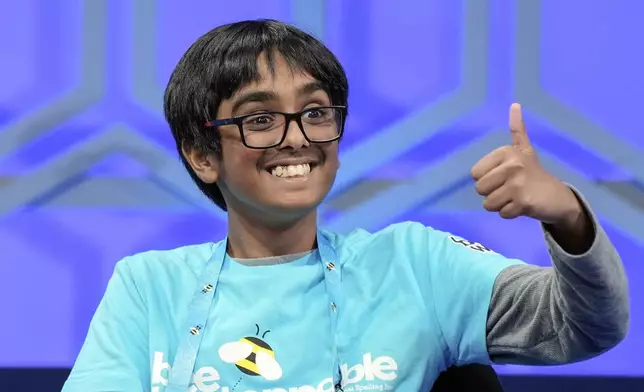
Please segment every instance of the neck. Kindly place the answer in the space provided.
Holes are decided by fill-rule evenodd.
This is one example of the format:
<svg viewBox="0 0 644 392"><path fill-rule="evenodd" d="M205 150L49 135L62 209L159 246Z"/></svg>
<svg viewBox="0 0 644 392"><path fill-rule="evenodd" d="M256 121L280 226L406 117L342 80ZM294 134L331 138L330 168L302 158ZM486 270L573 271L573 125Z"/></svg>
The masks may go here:
<svg viewBox="0 0 644 392"><path fill-rule="evenodd" d="M290 223L276 226L269 226L249 217L245 217L229 210L228 217L228 252L231 257L240 258L258 258L280 256L308 251L316 248L317 220L317 215L315 210L304 216Z"/></svg>

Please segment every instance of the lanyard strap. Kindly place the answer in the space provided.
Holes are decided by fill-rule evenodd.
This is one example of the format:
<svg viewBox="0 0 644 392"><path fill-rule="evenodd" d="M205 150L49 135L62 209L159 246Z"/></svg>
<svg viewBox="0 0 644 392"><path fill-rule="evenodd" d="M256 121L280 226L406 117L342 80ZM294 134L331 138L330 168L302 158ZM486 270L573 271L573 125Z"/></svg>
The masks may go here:
<svg viewBox="0 0 644 392"><path fill-rule="evenodd" d="M199 278L199 289L194 295L190 305L184 328L185 332L174 359L166 392L186 392L190 384L198 352L206 325L210 309L219 280L220 275L226 255L227 237L217 245L213 256L209 259L203 272Z"/></svg>
<svg viewBox="0 0 644 392"><path fill-rule="evenodd" d="M200 285L191 302L184 329L184 335L177 350L172 366L166 392L186 392L191 382L197 356L217 287L222 269L226 257L227 237L221 242L217 244L213 256L209 259L203 272L199 278ZM334 361L332 372L335 386L339 386L342 378L339 358L337 336L337 320L340 292L341 272L336 251L325 234L318 230L317 237L318 249L324 268L326 290L329 297L329 309L331 321L331 332L334 339L334 345L333 349Z"/></svg>
<svg viewBox="0 0 644 392"><path fill-rule="evenodd" d="M341 389L341 384L342 378L338 348L339 346L337 329L338 309L344 305L340 302L341 296L341 282L342 280L340 262L337 258L337 253L335 249L331 244L327 236L322 233L318 230L317 240L321 263L323 263L324 269L326 291L329 301L329 308L331 324L331 331L333 338L333 353L334 363L331 372L334 382L334 387L336 390Z"/></svg>

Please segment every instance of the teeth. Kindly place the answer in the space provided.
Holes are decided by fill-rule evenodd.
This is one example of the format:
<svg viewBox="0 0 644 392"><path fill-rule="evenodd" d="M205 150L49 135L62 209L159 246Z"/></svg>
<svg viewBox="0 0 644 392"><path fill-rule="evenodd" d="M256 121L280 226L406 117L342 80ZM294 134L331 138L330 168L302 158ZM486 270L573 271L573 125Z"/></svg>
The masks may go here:
<svg viewBox="0 0 644 392"><path fill-rule="evenodd" d="M273 176L285 178L299 176L303 176L310 173L311 169L310 164L299 164L297 165L277 166L272 169L271 173Z"/></svg>

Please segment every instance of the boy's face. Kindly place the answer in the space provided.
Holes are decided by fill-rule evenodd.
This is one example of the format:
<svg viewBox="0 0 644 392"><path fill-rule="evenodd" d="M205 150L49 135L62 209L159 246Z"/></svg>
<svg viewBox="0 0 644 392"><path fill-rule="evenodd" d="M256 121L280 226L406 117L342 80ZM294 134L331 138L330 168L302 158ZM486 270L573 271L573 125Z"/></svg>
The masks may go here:
<svg viewBox="0 0 644 392"><path fill-rule="evenodd" d="M320 204L331 188L339 166L337 141L323 144L310 144L305 138L298 124L294 121L288 124L288 132L284 141L280 146L262 150L251 149L244 146L237 125L220 126L222 159L218 160L212 156L207 157L208 163L205 167L193 164L193 168L204 182L216 182L223 193L229 210L245 215L252 214L259 218L277 221L295 219L312 211ZM292 71L281 57L274 58L274 72L270 73L263 55L258 62L262 80L240 88L230 99L222 101L218 109L217 120L270 111L291 113L320 106L328 106L332 104L326 92L318 87L316 80L309 75L296 71ZM192 164L196 159L189 159Z"/></svg>

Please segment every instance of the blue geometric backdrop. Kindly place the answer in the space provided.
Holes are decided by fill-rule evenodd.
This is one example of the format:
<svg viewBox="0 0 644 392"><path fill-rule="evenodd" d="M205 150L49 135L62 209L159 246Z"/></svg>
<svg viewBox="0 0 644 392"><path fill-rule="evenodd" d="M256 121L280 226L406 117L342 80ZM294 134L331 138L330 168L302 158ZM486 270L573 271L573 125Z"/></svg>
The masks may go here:
<svg viewBox="0 0 644 392"><path fill-rule="evenodd" d="M491 149L509 142L506 117L511 101L523 103L529 134L544 164L559 177L577 186L592 203L622 254L630 278L633 312L631 334L617 349L597 359L570 366L546 368L500 367L502 373L644 374L640 356L644 349L644 178L644 133L641 118L644 83L644 3L633 0L613 2L538 0L295 0L179 1L160 0L27 0L0 2L0 271L0 366L71 366L115 262L124 256L148 249L164 249L223 237L226 217L201 196L182 169L161 112L162 92L175 63L193 40L216 25L241 19L267 17L291 22L321 37L343 62L351 83L351 114L342 148L342 167L334 191L323 211L324 225L343 232L357 226L375 230L395 221L412 219L479 241L504 254L547 266L549 261L536 223L523 219L508 222L483 211L468 176L470 166Z"/></svg>

